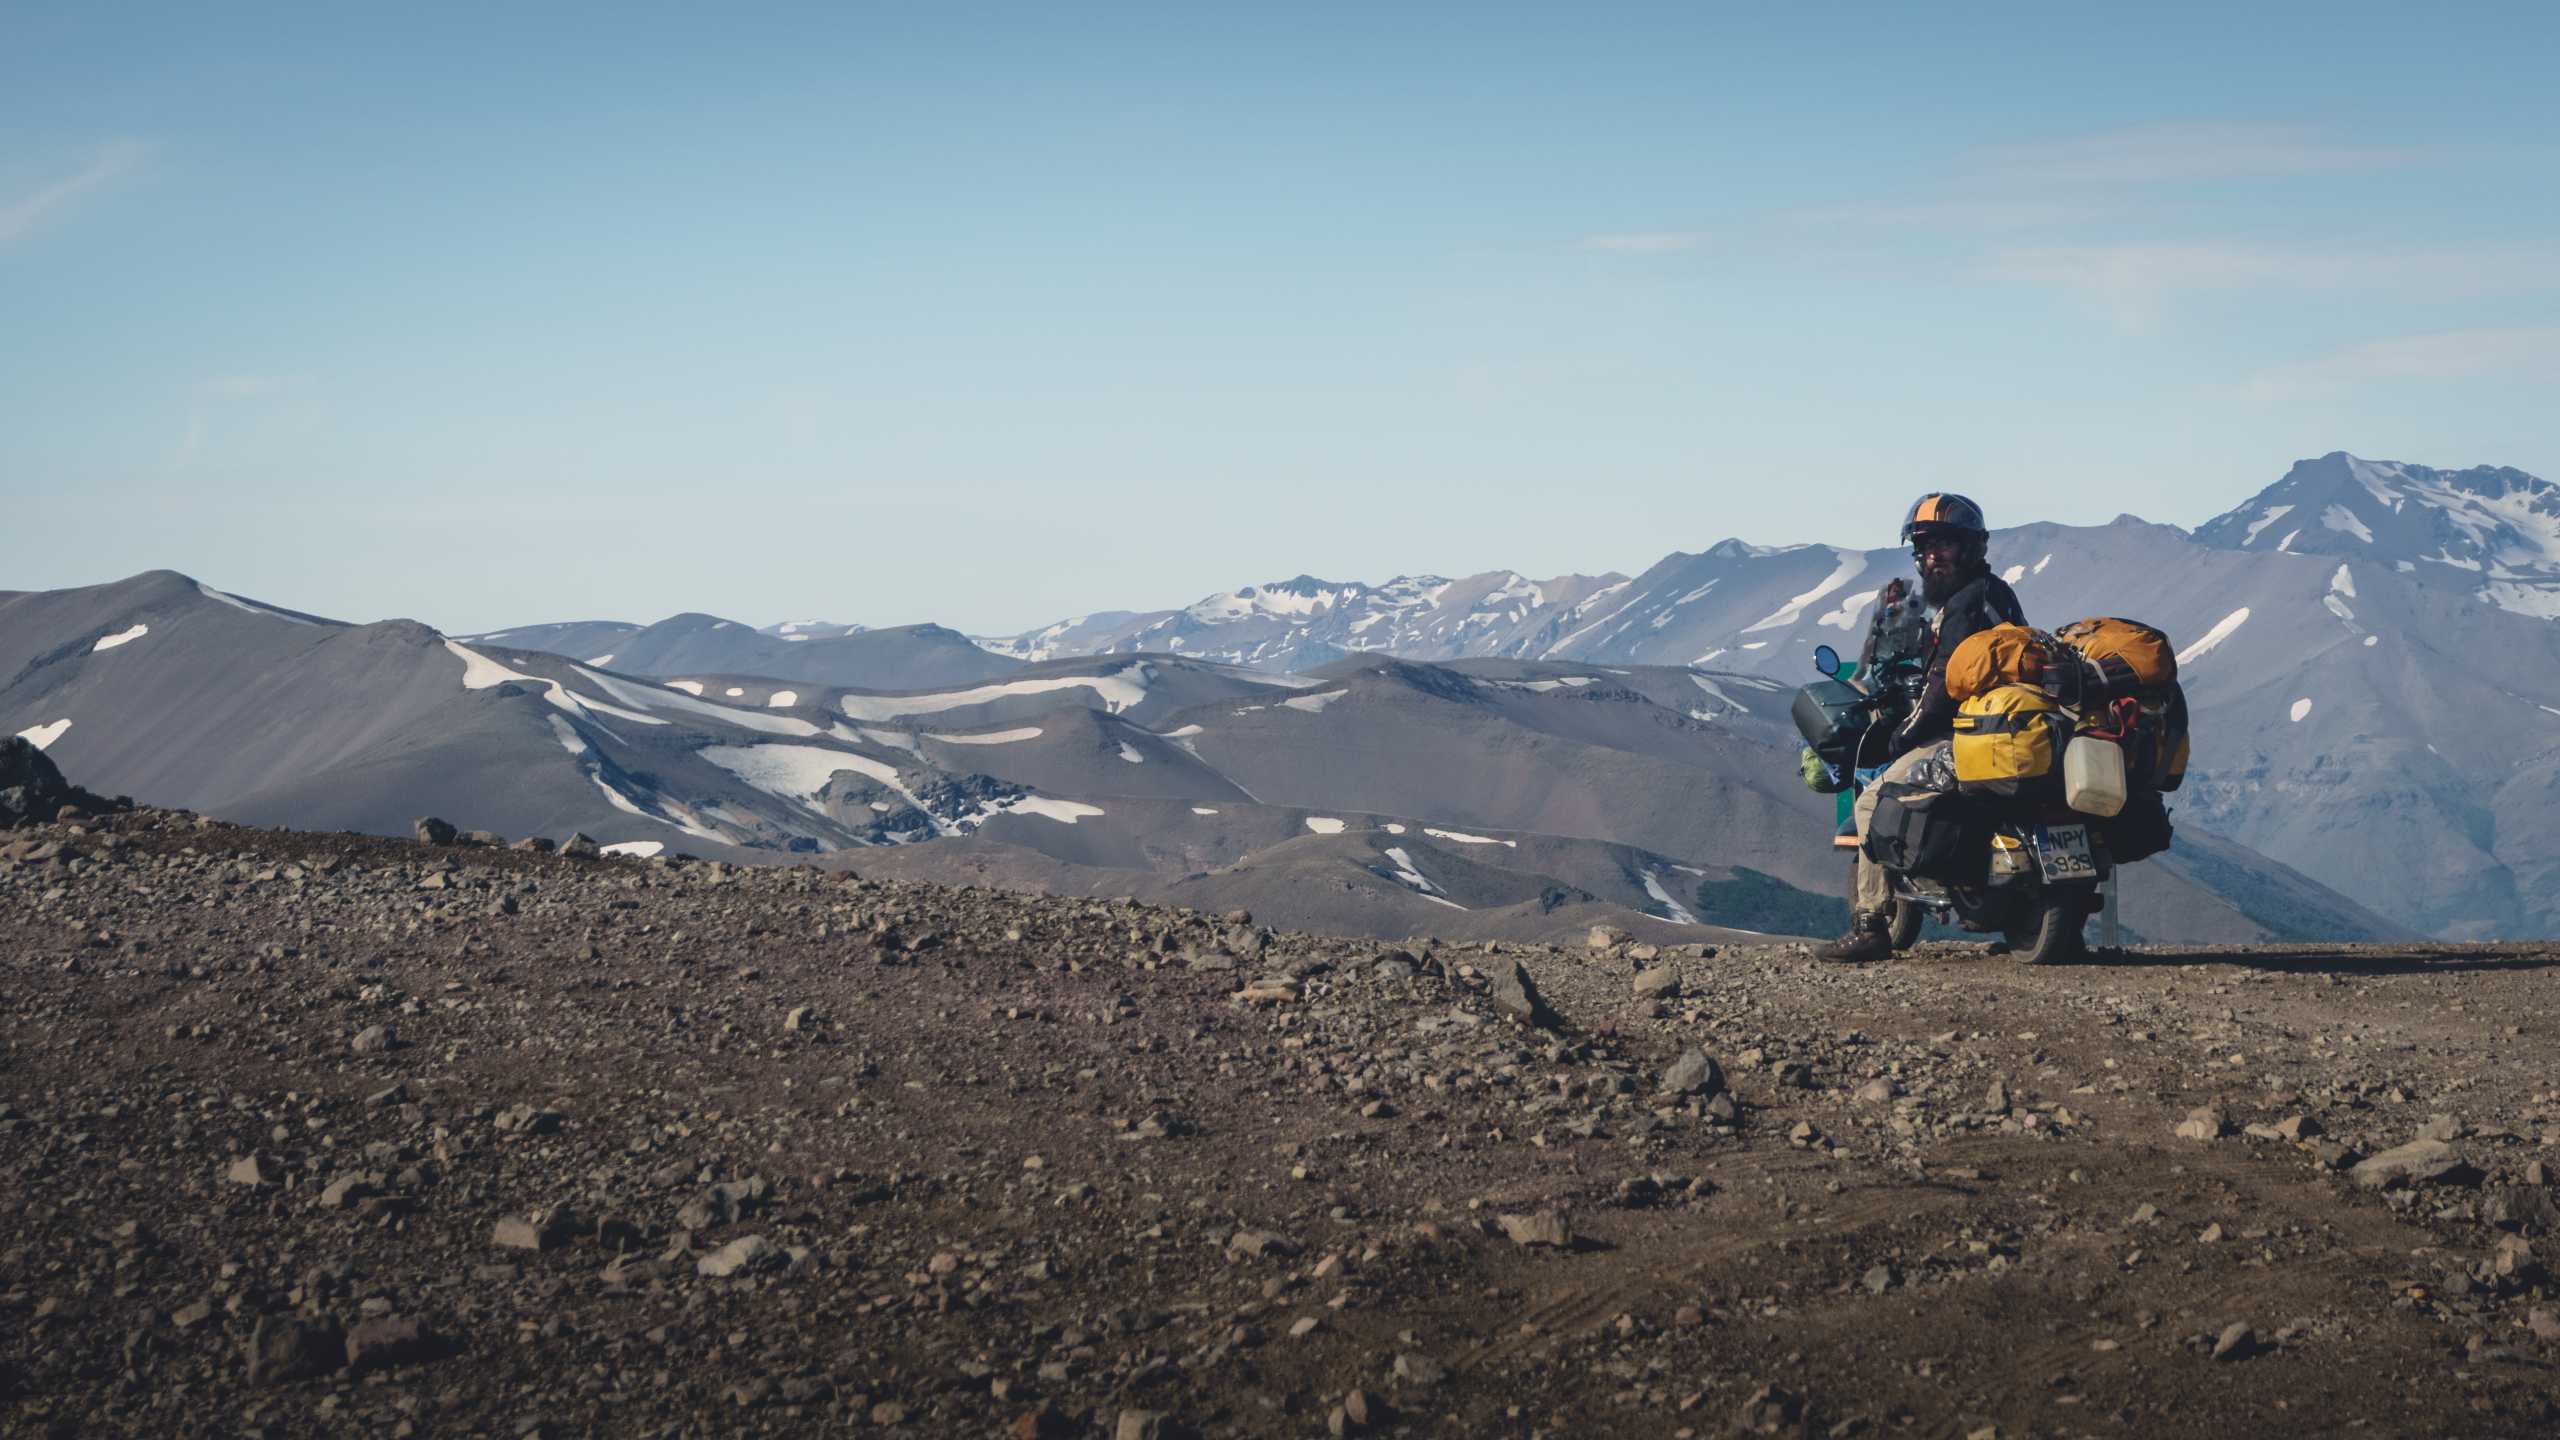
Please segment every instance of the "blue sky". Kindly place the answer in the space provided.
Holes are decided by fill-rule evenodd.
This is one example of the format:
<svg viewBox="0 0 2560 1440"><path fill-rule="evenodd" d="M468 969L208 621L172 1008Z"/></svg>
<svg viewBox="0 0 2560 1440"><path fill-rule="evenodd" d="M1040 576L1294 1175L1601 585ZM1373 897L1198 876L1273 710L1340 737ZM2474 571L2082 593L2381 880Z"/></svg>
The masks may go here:
<svg viewBox="0 0 2560 1440"><path fill-rule="evenodd" d="M1885 544L1912 493L1961 487L2004 522L2141 515L2192 526L2322 451L2560 475L2560 6L1930 7L1193 6L478 7L0 6L0 588L86 584L156 566L345 619L409 615L457 632L551 619L715 613L1015 630L1088 609L1161 607L1258 579L1634 569L1719 539Z"/></svg>

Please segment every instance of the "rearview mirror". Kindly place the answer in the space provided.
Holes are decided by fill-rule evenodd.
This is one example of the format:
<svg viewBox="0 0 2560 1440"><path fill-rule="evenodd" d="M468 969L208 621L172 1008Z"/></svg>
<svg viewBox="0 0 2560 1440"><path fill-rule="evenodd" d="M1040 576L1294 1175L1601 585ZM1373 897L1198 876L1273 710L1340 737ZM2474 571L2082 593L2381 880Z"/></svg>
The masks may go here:
<svg viewBox="0 0 2560 1440"><path fill-rule="evenodd" d="M1841 658L1836 650L1828 644L1817 646L1814 655L1814 663L1817 671L1827 677L1837 678L1841 665Z"/></svg>

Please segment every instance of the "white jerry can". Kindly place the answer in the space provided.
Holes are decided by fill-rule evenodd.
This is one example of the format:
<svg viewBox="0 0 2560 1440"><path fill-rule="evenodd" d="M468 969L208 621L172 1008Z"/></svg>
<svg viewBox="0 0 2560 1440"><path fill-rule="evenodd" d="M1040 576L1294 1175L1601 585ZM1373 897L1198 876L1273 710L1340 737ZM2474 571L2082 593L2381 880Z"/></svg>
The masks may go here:
<svg viewBox="0 0 2560 1440"><path fill-rule="evenodd" d="M2075 811L2103 818L2118 815L2127 800L2127 784L2123 749L2116 742L2089 735L2075 736L2064 750L2064 796L2066 804Z"/></svg>

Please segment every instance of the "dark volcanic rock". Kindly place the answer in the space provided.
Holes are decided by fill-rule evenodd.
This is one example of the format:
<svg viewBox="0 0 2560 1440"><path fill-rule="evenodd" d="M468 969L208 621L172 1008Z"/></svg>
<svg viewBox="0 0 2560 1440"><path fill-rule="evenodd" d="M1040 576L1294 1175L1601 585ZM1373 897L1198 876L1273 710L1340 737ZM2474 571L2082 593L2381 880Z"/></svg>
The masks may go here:
<svg viewBox="0 0 2560 1440"><path fill-rule="evenodd" d="M68 782L50 758L30 741L17 735L0 738L0 828L55 820L67 807L92 814L130 808L129 802L107 800Z"/></svg>
<svg viewBox="0 0 2560 1440"><path fill-rule="evenodd" d="M1499 959L1489 966L1493 999L1500 1008L1522 1022L1542 1029L1559 1030L1565 1028L1564 1018L1548 1004L1523 965L1515 959Z"/></svg>
<svg viewBox="0 0 2560 1440"><path fill-rule="evenodd" d="M420 1320L394 1315L362 1321L346 1333L344 1345L347 1366L357 1373L435 1358L443 1346L439 1337Z"/></svg>
<svg viewBox="0 0 2560 1440"><path fill-rule="evenodd" d="M308 1378L336 1369L346 1358L347 1342L337 1327L327 1322L281 1316L268 1316L259 1320L245 1346L248 1381L253 1385L281 1384Z"/></svg>
<svg viewBox="0 0 2560 1440"><path fill-rule="evenodd" d="M1722 1091L1724 1083L1722 1073L1716 1062L1702 1051L1693 1048L1683 1052L1662 1075L1659 1088L1663 1095L1685 1096L1690 1095L1710 1096Z"/></svg>

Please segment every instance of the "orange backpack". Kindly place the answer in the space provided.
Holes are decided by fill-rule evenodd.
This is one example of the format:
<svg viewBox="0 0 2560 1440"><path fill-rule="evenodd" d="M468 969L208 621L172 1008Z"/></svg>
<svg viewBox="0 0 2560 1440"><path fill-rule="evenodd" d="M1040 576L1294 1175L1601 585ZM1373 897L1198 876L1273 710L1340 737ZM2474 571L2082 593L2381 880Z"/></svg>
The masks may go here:
<svg viewBox="0 0 2560 1440"><path fill-rule="evenodd" d="M2078 650L2103 677L2108 695L2152 696L2176 682L2177 664L2173 647L2165 633L2139 622L2113 617L2093 617L2072 622L2056 632L2058 638Z"/></svg>
<svg viewBox="0 0 2560 1440"><path fill-rule="evenodd" d="M2039 685L2056 662L2049 637L2023 624L2002 624L1970 635L1955 648L1947 661L1944 678L1948 695L1960 704L2004 685Z"/></svg>

